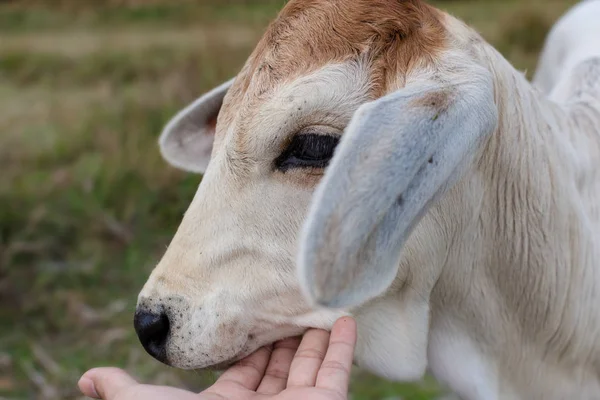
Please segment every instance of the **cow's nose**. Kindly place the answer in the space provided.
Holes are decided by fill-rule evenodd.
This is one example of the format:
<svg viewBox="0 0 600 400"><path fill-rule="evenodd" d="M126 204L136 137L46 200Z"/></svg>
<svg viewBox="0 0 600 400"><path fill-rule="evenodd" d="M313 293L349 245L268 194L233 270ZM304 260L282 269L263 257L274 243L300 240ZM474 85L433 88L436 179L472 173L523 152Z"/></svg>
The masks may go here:
<svg viewBox="0 0 600 400"><path fill-rule="evenodd" d="M147 352L156 359L164 363L166 362L166 342L169 334L170 324L168 316L164 313L158 314L142 310L137 310L134 317L134 328L142 345Z"/></svg>

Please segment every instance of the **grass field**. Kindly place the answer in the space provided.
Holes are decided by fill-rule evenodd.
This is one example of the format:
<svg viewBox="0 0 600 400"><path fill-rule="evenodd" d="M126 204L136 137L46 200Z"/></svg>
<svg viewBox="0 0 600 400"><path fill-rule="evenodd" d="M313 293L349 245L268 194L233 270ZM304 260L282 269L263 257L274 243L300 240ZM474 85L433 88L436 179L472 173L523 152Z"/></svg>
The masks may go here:
<svg viewBox="0 0 600 400"><path fill-rule="evenodd" d="M76 381L86 369L104 364L124 367L145 381L199 390L212 380L211 375L173 370L152 360L140 346L131 326L137 293L174 232L201 178L172 169L159 156L156 139L164 123L183 105L237 72L271 19L283 4L283 0L164 0L112 1L74 0L20 1L0 2L0 399L77 399ZM448 0L435 3L472 24L518 68L532 74L543 38L553 21L575 1L571 0ZM431 379L414 385L391 384L357 370L352 389L353 399L435 399L441 392Z"/></svg>

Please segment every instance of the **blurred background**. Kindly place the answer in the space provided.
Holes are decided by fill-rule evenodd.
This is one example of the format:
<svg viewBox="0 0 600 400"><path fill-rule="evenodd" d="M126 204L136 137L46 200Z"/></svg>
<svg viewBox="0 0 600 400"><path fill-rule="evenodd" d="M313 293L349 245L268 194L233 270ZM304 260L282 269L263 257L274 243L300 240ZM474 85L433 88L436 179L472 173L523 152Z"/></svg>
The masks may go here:
<svg viewBox="0 0 600 400"><path fill-rule="evenodd" d="M79 399L76 382L84 371L94 366L113 365L125 368L144 381L200 390L213 380L212 374L178 371L158 363L144 352L133 331L132 320L137 294L171 238L202 177L183 173L168 166L159 153L156 139L166 121L191 100L237 73L269 22L285 3L279 0L0 0L0 399ZM575 0L439 0L432 3L467 21L531 79L543 39L552 24ZM387 383L356 369L352 385L352 399L439 399L442 393L431 378L413 385Z"/></svg>

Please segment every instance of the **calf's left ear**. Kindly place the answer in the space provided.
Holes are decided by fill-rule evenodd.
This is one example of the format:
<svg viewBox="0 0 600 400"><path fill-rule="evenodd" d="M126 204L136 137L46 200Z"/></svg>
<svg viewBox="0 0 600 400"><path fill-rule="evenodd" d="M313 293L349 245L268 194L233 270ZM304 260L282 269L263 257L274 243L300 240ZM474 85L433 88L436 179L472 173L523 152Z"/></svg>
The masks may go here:
<svg viewBox="0 0 600 400"><path fill-rule="evenodd" d="M224 98L234 79L231 79L208 92L183 109L170 120L161 133L159 140L160 151L164 159L173 166L189 172L204 173L210 160L213 146L217 118Z"/></svg>
<svg viewBox="0 0 600 400"><path fill-rule="evenodd" d="M397 274L402 246L414 227L436 199L455 182L459 180L483 141L496 129L498 117L491 74L478 66L465 81L443 84L433 82L414 84L362 106L357 110L345 131L330 164L316 190L301 234L298 267L299 280L305 293L313 303L333 308L357 306L383 293L390 285Z"/></svg>

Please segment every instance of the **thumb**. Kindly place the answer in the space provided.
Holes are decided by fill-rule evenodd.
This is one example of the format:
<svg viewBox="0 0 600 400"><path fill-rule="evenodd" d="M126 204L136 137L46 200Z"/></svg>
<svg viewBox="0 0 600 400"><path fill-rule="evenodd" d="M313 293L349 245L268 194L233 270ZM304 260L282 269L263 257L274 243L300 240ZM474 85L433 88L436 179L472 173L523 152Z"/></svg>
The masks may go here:
<svg viewBox="0 0 600 400"><path fill-rule="evenodd" d="M123 370L116 368L95 368L86 372L80 379L78 383L79 388L85 396L91 397L97 399L112 400L116 396L118 392L127 387L138 384L135 380Z"/></svg>

